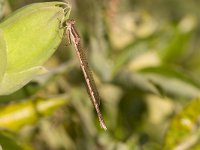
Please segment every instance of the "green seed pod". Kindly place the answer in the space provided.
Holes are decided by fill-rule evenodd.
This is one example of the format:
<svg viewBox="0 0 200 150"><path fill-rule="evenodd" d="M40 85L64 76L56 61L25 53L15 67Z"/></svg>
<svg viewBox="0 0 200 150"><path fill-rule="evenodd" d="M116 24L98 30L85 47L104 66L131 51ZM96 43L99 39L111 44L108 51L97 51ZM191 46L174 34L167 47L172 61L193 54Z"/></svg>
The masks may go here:
<svg viewBox="0 0 200 150"><path fill-rule="evenodd" d="M46 62L56 49L60 43L62 38L64 29L60 25L68 18L70 10L71 9L69 5L64 3L58 2L49 2L47 3L38 3L27 6L17 11L3 22L0 25L0 60L1 58L0 67L0 95L9 94L17 90L23 86L28 82L35 76L39 74L45 70L41 65Z"/></svg>

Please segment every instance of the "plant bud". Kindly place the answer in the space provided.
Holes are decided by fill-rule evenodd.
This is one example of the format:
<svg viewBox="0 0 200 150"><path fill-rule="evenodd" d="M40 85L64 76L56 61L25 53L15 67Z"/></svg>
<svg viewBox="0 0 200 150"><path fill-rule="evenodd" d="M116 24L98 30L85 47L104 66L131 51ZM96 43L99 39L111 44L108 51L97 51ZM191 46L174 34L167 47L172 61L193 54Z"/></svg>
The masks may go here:
<svg viewBox="0 0 200 150"><path fill-rule="evenodd" d="M64 29L61 26L63 22L68 18L71 8L68 4L59 2L48 2L46 3L38 3L27 6L15 12L2 23L0 25L1 32L0 33L0 60L1 58L0 67L0 95L9 94L17 90L23 86L31 80L38 74L39 74L45 70L42 66L49 58L53 54L60 43L62 38Z"/></svg>

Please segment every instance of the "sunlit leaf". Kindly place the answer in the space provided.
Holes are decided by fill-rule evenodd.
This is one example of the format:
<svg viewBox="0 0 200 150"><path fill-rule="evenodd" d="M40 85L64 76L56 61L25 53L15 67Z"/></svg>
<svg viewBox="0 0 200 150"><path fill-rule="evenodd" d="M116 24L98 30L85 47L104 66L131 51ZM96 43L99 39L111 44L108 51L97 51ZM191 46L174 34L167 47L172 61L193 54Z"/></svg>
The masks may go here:
<svg viewBox="0 0 200 150"><path fill-rule="evenodd" d="M59 96L54 98L48 99L40 99L28 100L21 103L12 104L7 106L2 106L0 112L0 128L11 130L15 130L14 131L19 129L25 125L31 124L37 121L41 116L37 115L39 114L43 116L45 116L51 114L53 111L61 106L65 105L67 101L68 96Z"/></svg>
<svg viewBox="0 0 200 150"><path fill-rule="evenodd" d="M172 121L166 134L166 136L164 142L164 149L167 150L175 148L178 150L178 147L188 147L188 148L194 145L198 140L198 136L200 136L200 134L198 125L198 121L200 114L200 110L199 108L200 104L200 100L198 99L194 99L196 100L191 101L183 110L172 118Z"/></svg>

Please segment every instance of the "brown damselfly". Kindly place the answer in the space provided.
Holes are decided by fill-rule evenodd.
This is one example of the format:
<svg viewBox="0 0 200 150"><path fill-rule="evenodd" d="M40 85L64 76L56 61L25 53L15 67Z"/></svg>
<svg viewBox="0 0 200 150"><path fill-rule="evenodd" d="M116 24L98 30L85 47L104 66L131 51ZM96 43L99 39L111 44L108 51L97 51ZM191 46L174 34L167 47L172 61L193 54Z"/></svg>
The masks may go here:
<svg viewBox="0 0 200 150"><path fill-rule="evenodd" d="M75 27L75 21L71 19L70 19L66 21L66 31L69 36L70 43L71 42L72 42L75 49L80 63L81 69L83 73L86 83L87 90L91 100L96 110L100 124L101 127L105 130L107 129L103 118L101 112L99 108L100 104L100 99L98 91L96 87L96 85L94 81L92 73L88 64L88 62L86 58L86 54L84 50L82 49L80 41L80 37Z"/></svg>

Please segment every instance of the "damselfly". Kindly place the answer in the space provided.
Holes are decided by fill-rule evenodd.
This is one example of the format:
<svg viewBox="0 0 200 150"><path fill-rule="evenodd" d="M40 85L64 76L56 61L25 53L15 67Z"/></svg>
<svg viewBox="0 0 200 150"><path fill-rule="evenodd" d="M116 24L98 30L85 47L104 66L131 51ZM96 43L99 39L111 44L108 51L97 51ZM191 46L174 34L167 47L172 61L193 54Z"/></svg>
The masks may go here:
<svg viewBox="0 0 200 150"><path fill-rule="evenodd" d="M90 66L89 68L88 62L86 58L86 54L84 50L82 49L80 41L80 37L75 27L75 21L71 19L66 21L66 32L68 32L70 42L72 42L76 51L77 56L78 56L81 68L85 79L86 83L87 90L91 100L96 110L101 127L105 130L107 129L101 113L99 108L100 104L100 99L96 85L93 78L92 72L90 70Z"/></svg>

